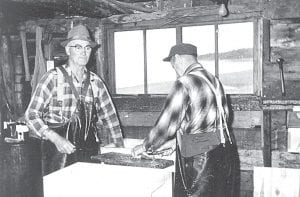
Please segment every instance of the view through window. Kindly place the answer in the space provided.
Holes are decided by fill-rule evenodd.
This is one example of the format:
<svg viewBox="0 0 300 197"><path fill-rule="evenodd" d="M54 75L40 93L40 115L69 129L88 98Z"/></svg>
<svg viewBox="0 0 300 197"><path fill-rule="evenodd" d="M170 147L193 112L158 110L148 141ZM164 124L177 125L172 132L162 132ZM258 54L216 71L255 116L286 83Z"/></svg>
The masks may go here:
<svg viewBox="0 0 300 197"><path fill-rule="evenodd" d="M219 30L218 32L219 52L219 77L223 84L226 92L233 94L249 94L253 93L253 67L254 63L253 56L253 23L247 22L249 23L224 24L218 26Z"/></svg>
<svg viewBox="0 0 300 197"><path fill-rule="evenodd" d="M168 28L164 29L158 29L114 32L115 54L115 68L116 90L116 94L168 94L172 85L176 78L176 74L169 62L163 62L162 59L168 55L170 49L176 42L176 28ZM253 94L253 40L254 36L253 29L253 22L244 22L242 23L220 24L213 25L193 26L182 27L182 42L194 44L198 49L198 61L210 72L218 76L222 82L227 94Z"/></svg>

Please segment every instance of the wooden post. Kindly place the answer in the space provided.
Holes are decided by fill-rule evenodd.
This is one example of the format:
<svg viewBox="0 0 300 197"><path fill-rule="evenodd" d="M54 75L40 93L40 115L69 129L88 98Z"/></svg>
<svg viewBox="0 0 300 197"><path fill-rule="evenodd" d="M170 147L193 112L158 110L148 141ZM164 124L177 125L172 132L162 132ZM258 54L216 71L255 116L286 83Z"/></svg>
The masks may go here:
<svg viewBox="0 0 300 197"><path fill-rule="evenodd" d="M25 81L29 81L31 80L31 76L29 70L28 56L27 52L26 37L25 27L22 27L20 31L20 35L22 46L23 58L25 70Z"/></svg>
<svg viewBox="0 0 300 197"><path fill-rule="evenodd" d="M96 54L96 70L98 75L104 80L104 60L103 43L104 36L103 33L104 27L101 23L99 27L96 27L95 35L94 35L96 43L100 45L97 49Z"/></svg>
<svg viewBox="0 0 300 197"><path fill-rule="evenodd" d="M5 116L9 118L9 119L13 119L14 113L12 108L15 100L14 95L14 67L12 63L11 51L10 46L10 37L7 35L1 35L1 44L0 48L1 52L1 58L0 62L1 68L0 72L1 76L4 79L1 79L1 91L1 95L4 100L5 105L7 108L8 112Z"/></svg>
<svg viewBox="0 0 300 197"><path fill-rule="evenodd" d="M271 167L272 165L272 153L271 144L271 140L272 122L271 115L271 111L267 110L266 110L264 111L263 112L263 116L262 135L262 140L263 158L263 162L265 167Z"/></svg>
<svg viewBox="0 0 300 197"><path fill-rule="evenodd" d="M3 131L3 120L4 122L3 116L3 112L2 105L0 107L0 142L1 142ZM0 73L0 86L1 90L3 86L2 83L3 81L2 77L2 73ZM1 37L2 39L2 30L0 27L0 49L2 44ZM0 103L3 104L4 103L3 96L4 95L0 95ZM0 52L0 62L2 62L3 54L1 49ZM1 66L3 65L0 65L0 72L2 72Z"/></svg>
<svg viewBox="0 0 300 197"><path fill-rule="evenodd" d="M164 7L164 3L163 0L156 0L157 7L159 11L163 11Z"/></svg>

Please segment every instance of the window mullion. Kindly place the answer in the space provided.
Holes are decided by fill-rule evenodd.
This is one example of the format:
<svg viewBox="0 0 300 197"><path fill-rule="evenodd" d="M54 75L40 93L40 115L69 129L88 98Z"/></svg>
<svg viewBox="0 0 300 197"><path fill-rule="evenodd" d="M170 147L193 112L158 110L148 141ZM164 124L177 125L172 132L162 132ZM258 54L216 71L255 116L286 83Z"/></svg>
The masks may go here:
<svg viewBox="0 0 300 197"><path fill-rule="evenodd" d="M147 45L146 30L143 30L143 38L144 54L144 93L147 94L148 94L148 84L147 80L148 82L147 77Z"/></svg>
<svg viewBox="0 0 300 197"><path fill-rule="evenodd" d="M176 44L182 43L182 27L176 27Z"/></svg>
<svg viewBox="0 0 300 197"><path fill-rule="evenodd" d="M218 47L219 49L218 44L219 46L218 41L219 36L218 33L219 33L218 24L216 24L215 27L215 76L218 77L219 77L219 52Z"/></svg>

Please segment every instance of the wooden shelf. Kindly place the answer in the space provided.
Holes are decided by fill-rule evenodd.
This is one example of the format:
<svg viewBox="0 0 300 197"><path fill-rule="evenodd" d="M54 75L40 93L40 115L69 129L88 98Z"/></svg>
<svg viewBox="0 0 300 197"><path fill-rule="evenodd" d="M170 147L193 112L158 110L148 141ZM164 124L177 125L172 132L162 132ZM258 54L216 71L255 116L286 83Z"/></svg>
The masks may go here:
<svg viewBox="0 0 300 197"><path fill-rule="evenodd" d="M281 100L274 100L270 99L264 100L263 98L262 103L264 105L300 105L300 100L285 100L279 99Z"/></svg>
<svg viewBox="0 0 300 197"><path fill-rule="evenodd" d="M300 105L300 100L262 100L262 110L282 110L291 111L295 105Z"/></svg>

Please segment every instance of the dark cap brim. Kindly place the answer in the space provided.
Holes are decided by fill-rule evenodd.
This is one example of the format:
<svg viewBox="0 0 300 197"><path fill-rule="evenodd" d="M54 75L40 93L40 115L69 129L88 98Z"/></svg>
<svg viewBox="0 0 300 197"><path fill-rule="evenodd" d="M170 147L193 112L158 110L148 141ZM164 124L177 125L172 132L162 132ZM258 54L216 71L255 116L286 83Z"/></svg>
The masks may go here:
<svg viewBox="0 0 300 197"><path fill-rule="evenodd" d="M170 62L171 58L173 57L171 56L169 56L165 58L164 57L163 61L168 62Z"/></svg>
<svg viewBox="0 0 300 197"><path fill-rule="evenodd" d="M174 56L169 56L165 58L164 57L163 61L168 62L170 62L172 57ZM195 57L197 57L197 54L188 54L186 55L191 55ZM184 55L186 54L181 54Z"/></svg>

